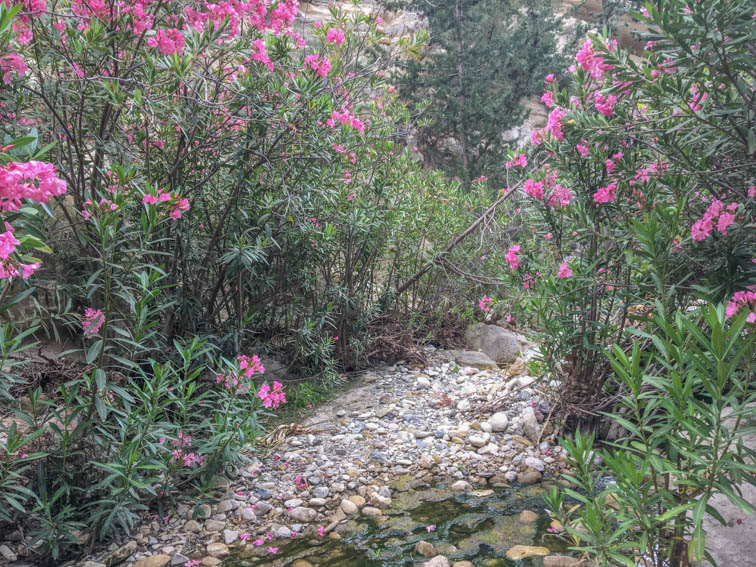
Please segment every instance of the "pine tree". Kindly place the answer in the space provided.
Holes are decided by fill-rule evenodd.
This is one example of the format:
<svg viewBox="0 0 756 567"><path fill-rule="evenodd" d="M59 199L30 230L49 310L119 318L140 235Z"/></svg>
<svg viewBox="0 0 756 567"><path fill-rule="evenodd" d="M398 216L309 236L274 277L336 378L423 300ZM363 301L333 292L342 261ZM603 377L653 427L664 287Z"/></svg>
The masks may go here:
<svg viewBox="0 0 756 567"><path fill-rule="evenodd" d="M497 186L503 186L506 149L514 142L506 139L505 132L527 118L520 101L525 97L541 94L545 76L566 66L556 44L561 22L554 16L551 0L510 1L506 0L386 0L386 7L414 11L426 20L430 31L430 39L421 57L404 62L396 74L401 95L417 114L419 146L429 164L441 168L467 186L474 178L485 175Z"/></svg>

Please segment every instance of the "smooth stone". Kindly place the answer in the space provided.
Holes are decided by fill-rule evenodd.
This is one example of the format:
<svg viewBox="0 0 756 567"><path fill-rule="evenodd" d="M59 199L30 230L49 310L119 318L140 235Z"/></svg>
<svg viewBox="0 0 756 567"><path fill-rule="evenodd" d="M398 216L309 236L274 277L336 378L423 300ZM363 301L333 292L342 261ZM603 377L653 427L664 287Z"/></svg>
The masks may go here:
<svg viewBox="0 0 756 567"><path fill-rule="evenodd" d="M529 510L522 510L519 516L519 522L527 524L534 523L538 518L537 514Z"/></svg>
<svg viewBox="0 0 756 567"><path fill-rule="evenodd" d="M474 564L469 561L458 561L460 562L455 562L452 567L475 567Z"/></svg>
<svg viewBox="0 0 756 567"><path fill-rule="evenodd" d="M369 506L365 506L361 511L362 514L369 517L376 517L381 515L382 514L381 510L375 507Z"/></svg>
<svg viewBox="0 0 756 567"><path fill-rule="evenodd" d="M314 509L305 507L297 507L287 512L289 517L296 521L305 523L313 521L317 517L317 513Z"/></svg>
<svg viewBox="0 0 756 567"><path fill-rule="evenodd" d="M509 418L505 413L501 412L497 412L490 417L488 421L491 427L494 432L502 432L506 431L509 425Z"/></svg>
<svg viewBox="0 0 756 567"><path fill-rule="evenodd" d="M439 555L431 559L423 564L423 567L449 567L449 563L448 559L444 556Z"/></svg>
<svg viewBox="0 0 756 567"><path fill-rule="evenodd" d="M527 457L525 460L525 465L534 469L539 470L537 471L542 472L546 469L543 461L534 457Z"/></svg>
<svg viewBox="0 0 756 567"><path fill-rule="evenodd" d="M191 532L197 534L202 531L202 527L197 520L187 520L184 526L184 531Z"/></svg>
<svg viewBox="0 0 756 567"><path fill-rule="evenodd" d="M222 521L214 520L210 519L205 521L205 531L210 532L219 532L224 529L226 524Z"/></svg>
<svg viewBox="0 0 756 567"><path fill-rule="evenodd" d="M469 443L475 447L482 447L486 445L486 441L484 437L480 436L473 435L469 437Z"/></svg>
<svg viewBox="0 0 756 567"><path fill-rule="evenodd" d="M536 471L527 471L519 474L517 477L517 482L524 484L533 484L541 480L542 476L540 472Z"/></svg>
<svg viewBox="0 0 756 567"><path fill-rule="evenodd" d="M506 557L516 561L535 556L547 556L550 552L547 548L540 546L531 546L517 545L507 550Z"/></svg>
<svg viewBox="0 0 756 567"><path fill-rule="evenodd" d="M171 558L171 566L176 567L180 566L182 567L191 559L181 553L175 553Z"/></svg>
<svg viewBox="0 0 756 567"><path fill-rule="evenodd" d="M359 510L357 506L351 501L347 499L343 499L341 502L340 507L343 512L348 515L353 515L357 514Z"/></svg>
<svg viewBox="0 0 756 567"><path fill-rule="evenodd" d="M133 565L133 567L164 567L170 564L171 560L171 556L160 554L158 555L153 555L149 557L142 559L137 560Z"/></svg>
<svg viewBox="0 0 756 567"><path fill-rule="evenodd" d="M222 563L220 559L213 557L208 556L203 558L201 564L202 567L216 567Z"/></svg>
<svg viewBox="0 0 756 567"><path fill-rule="evenodd" d="M463 480L459 480L454 483L450 487L452 491L458 492L462 492L471 490L472 486L467 482Z"/></svg>
<svg viewBox="0 0 756 567"><path fill-rule="evenodd" d="M209 556L216 558L225 557L229 555L229 549L227 545L223 543L219 542L213 542L207 545L206 551Z"/></svg>
<svg viewBox="0 0 756 567"><path fill-rule="evenodd" d="M224 530L223 533L224 538L224 542L229 545L237 541L239 536L239 532L234 530Z"/></svg>
<svg viewBox="0 0 756 567"><path fill-rule="evenodd" d="M364 506L366 502L365 498L361 496L357 495L353 495L348 497L348 500L355 504L358 508L360 508Z"/></svg>
<svg viewBox="0 0 756 567"><path fill-rule="evenodd" d="M314 567L311 563L305 560L300 559L300 560L295 561L295 562L292 567Z"/></svg>
<svg viewBox="0 0 756 567"><path fill-rule="evenodd" d="M329 494L329 489L328 487L318 486L313 489L312 492L313 497L318 498L326 498Z"/></svg>
<svg viewBox="0 0 756 567"><path fill-rule="evenodd" d="M472 351L463 351L456 354L455 361L459 366L466 367L470 367L482 370L492 370L497 371L499 368L497 364L488 356L482 352Z"/></svg>
<svg viewBox="0 0 756 567"><path fill-rule="evenodd" d="M284 506L288 509L289 508L295 508L300 507L303 503L304 502L300 499L291 499L284 502Z"/></svg>
<svg viewBox="0 0 756 567"><path fill-rule="evenodd" d="M414 548L415 552L425 557L430 558L436 556L436 548L430 543L422 540L417 542Z"/></svg>
<svg viewBox="0 0 756 567"><path fill-rule="evenodd" d="M0 545L0 555L4 558L10 562L13 562L17 560L17 554L12 551L7 545L3 544L4 545Z"/></svg>
<svg viewBox="0 0 756 567"><path fill-rule="evenodd" d="M223 500L218 504L217 509L217 513L223 513L231 511L239 507L239 503L234 500Z"/></svg>
<svg viewBox="0 0 756 567"><path fill-rule="evenodd" d="M547 556L543 558L542 563L543 567L576 567L580 565L581 561L577 558L567 556L557 555L552 556Z"/></svg>

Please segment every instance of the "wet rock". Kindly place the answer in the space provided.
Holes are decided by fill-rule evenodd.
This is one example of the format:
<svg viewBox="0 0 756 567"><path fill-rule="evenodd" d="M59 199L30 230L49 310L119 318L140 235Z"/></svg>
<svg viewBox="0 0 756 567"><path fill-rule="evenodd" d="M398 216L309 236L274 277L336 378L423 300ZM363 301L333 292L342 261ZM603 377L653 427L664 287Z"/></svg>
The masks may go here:
<svg viewBox="0 0 756 567"><path fill-rule="evenodd" d="M425 557L430 558L436 556L436 548L430 543L422 540L417 542L414 548L415 552Z"/></svg>
<svg viewBox="0 0 756 567"><path fill-rule="evenodd" d="M526 524L535 523L538 518L537 514L529 510L522 510L519 516L519 521Z"/></svg>
<svg viewBox="0 0 756 567"><path fill-rule="evenodd" d="M467 481L459 480L452 484L450 488L456 492L463 492L471 490L472 486Z"/></svg>
<svg viewBox="0 0 756 567"><path fill-rule="evenodd" d="M153 555L149 557L142 559L137 560L133 565L133 567L165 567L170 564L171 560L170 556L161 554L159 555Z"/></svg>
<svg viewBox="0 0 756 567"><path fill-rule="evenodd" d="M465 341L466 345L470 350L483 352L492 360L497 363L509 364L515 361L521 350L520 342L517 336L509 331L498 326L481 323L470 325L465 332Z"/></svg>
<svg viewBox="0 0 756 567"><path fill-rule="evenodd" d="M582 563L579 559L567 556L557 555L547 556L543 558L542 562L543 567L577 567Z"/></svg>
<svg viewBox="0 0 756 567"><path fill-rule="evenodd" d="M508 550L506 553L506 557L516 561L527 558L537 556L547 556L550 552L547 548L540 546L532 546L516 545Z"/></svg>
<svg viewBox="0 0 756 567"><path fill-rule="evenodd" d="M533 484L541 480L542 476L540 472L536 471L526 471L521 473L517 477L517 482L524 484Z"/></svg>

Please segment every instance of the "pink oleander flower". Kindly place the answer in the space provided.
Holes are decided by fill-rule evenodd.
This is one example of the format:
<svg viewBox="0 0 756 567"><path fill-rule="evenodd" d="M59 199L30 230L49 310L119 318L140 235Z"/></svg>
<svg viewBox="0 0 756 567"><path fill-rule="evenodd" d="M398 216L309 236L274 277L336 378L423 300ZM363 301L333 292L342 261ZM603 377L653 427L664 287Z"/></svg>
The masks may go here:
<svg viewBox="0 0 756 567"><path fill-rule="evenodd" d="M267 550L268 553L270 554L274 554L278 553L279 549L280 548L275 547L271 547L269 546Z"/></svg>
<svg viewBox="0 0 756 567"><path fill-rule="evenodd" d="M739 291L734 293L731 299L728 303L725 310L726 318L728 319L737 313L742 307L749 311L746 320L748 323L752 323L756 322L756 285L751 285L746 288L746 290Z"/></svg>
<svg viewBox="0 0 756 567"><path fill-rule="evenodd" d="M514 166L519 166L523 168L527 167L527 158L525 154L520 154L514 158L506 163L505 166L506 169L509 169Z"/></svg>
<svg viewBox="0 0 756 567"><path fill-rule="evenodd" d="M281 383L274 381L272 389L266 384L261 385L257 394L257 397L263 401L263 407L277 409L279 405L286 402L285 394L282 389L283 387Z"/></svg>
<svg viewBox="0 0 756 567"><path fill-rule="evenodd" d="M556 82L556 78L554 74L552 73L550 74L549 74L545 77L544 82L546 84L552 84L552 83Z"/></svg>
<svg viewBox="0 0 756 567"><path fill-rule="evenodd" d="M330 28L327 32L326 37L326 41L330 43L335 43L340 46L344 43L345 39L345 34L343 30L339 28Z"/></svg>
<svg viewBox="0 0 756 567"><path fill-rule="evenodd" d="M62 195L67 191L66 182L56 176L55 167L49 163L37 161L29 161L27 162L12 162L0 167L0 211L16 211L20 208L22 199L28 199L35 202L42 203L49 202L52 197Z"/></svg>
<svg viewBox="0 0 756 567"><path fill-rule="evenodd" d="M147 42L150 47L156 48L164 55L171 55L175 53L182 54L185 42L182 32L175 28L159 29L155 35L149 38Z"/></svg>
<svg viewBox="0 0 756 567"><path fill-rule="evenodd" d="M435 529L435 525L429 525L425 527L428 533L433 532Z"/></svg>
<svg viewBox="0 0 756 567"><path fill-rule="evenodd" d="M325 527L322 525L321 524L318 528L317 532L319 537L324 537L325 533Z"/></svg>
<svg viewBox="0 0 756 567"><path fill-rule="evenodd" d="M521 249L520 245L514 245L510 247L505 257L506 262L507 262L512 270L517 270L519 266L518 260L516 255Z"/></svg>
<svg viewBox="0 0 756 567"><path fill-rule="evenodd" d="M493 302L493 299L485 295L480 299L478 304L480 309L484 312L488 312Z"/></svg>
<svg viewBox="0 0 756 567"><path fill-rule="evenodd" d="M570 277L574 274L573 273L566 260L560 266L558 273L558 277L561 278L566 278Z"/></svg>
<svg viewBox="0 0 756 567"><path fill-rule="evenodd" d="M7 259L16 249L16 248L21 242L14 237L13 232L9 225L6 222L6 227L8 230L0 235L0 259Z"/></svg>
<svg viewBox="0 0 756 567"><path fill-rule="evenodd" d="M581 157L586 157L589 153L589 149L586 145L578 144L575 147Z"/></svg>
<svg viewBox="0 0 756 567"><path fill-rule="evenodd" d="M546 91L542 96L540 100L546 107L551 108L555 106L554 95L554 93L550 91Z"/></svg>
<svg viewBox="0 0 756 567"><path fill-rule="evenodd" d="M250 535L246 533L243 533L239 534L239 539L243 541L249 539L250 537Z"/></svg>
<svg viewBox="0 0 756 567"><path fill-rule="evenodd" d="M26 75L28 68L23 59L18 53L12 52L4 55L0 56L0 73L2 73L2 79L4 84L10 84L13 80L13 73L18 77L22 77Z"/></svg>
<svg viewBox="0 0 756 567"><path fill-rule="evenodd" d="M105 316L100 309L95 310L91 308L86 308L84 314L84 318L82 322L82 325L85 337L89 338L97 333L105 320Z"/></svg>
<svg viewBox="0 0 756 567"><path fill-rule="evenodd" d="M616 198L617 189L616 185L616 181L612 180L608 185L604 187L600 187L593 195L594 202L599 203L606 203L614 201Z"/></svg>
<svg viewBox="0 0 756 567"><path fill-rule="evenodd" d="M253 545L258 546L258 547L264 545L265 541L264 539L260 538L253 541Z"/></svg>

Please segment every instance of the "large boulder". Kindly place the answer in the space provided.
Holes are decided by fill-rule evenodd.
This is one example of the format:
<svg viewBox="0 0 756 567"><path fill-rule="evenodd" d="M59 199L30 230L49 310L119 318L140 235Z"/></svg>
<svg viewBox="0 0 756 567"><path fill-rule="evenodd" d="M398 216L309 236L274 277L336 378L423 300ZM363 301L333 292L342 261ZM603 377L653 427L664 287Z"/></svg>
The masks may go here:
<svg viewBox="0 0 756 567"><path fill-rule="evenodd" d="M494 361L500 364L509 364L514 362L520 353L521 347L517 335L501 327L480 323L469 326L465 333L465 342L468 349L476 351L481 351Z"/></svg>

